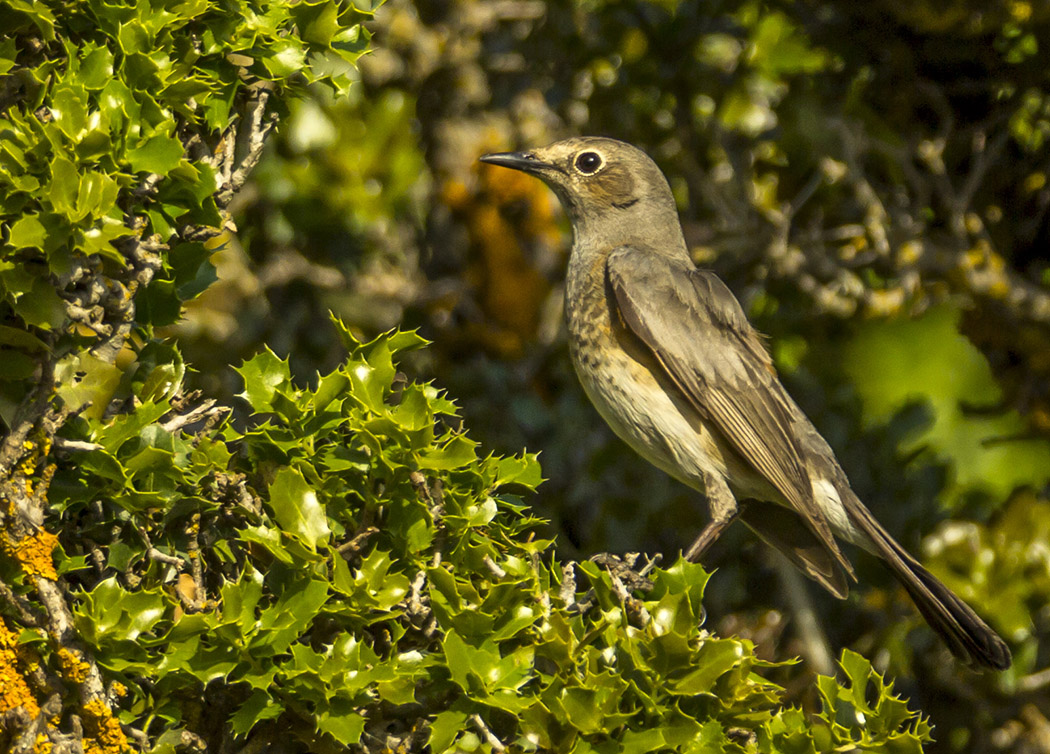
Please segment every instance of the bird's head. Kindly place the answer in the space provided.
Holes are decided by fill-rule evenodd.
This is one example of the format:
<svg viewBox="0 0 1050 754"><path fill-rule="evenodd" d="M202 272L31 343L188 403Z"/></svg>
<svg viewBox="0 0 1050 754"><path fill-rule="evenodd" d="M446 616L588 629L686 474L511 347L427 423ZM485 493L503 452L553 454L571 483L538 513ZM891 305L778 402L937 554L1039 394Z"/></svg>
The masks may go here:
<svg viewBox="0 0 1050 754"><path fill-rule="evenodd" d="M609 138L593 137L574 137L528 151L487 154L480 158L483 162L519 170L538 177L555 191L570 217L576 230L597 223L606 228L636 225L640 221L653 221L664 215L678 229L678 220L674 201L667 181L658 167L643 151L629 144Z"/></svg>

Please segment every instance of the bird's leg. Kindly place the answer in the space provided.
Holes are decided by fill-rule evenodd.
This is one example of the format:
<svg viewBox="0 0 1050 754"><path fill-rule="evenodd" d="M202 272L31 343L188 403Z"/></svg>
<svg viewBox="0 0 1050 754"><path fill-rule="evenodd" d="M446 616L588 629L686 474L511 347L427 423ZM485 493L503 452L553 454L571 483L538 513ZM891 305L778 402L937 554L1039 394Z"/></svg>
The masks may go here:
<svg viewBox="0 0 1050 754"><path fill-rule="evenodd" d="M711 519L683 556L690 562L698 562L707 550L740 514L741 507L723 479L712 475L706 479L706 492Z"/></svg>
<svg viewBox="0 0 1050 754"><path fill-rule="evenodd" d="M690 562L698 562L706 551L733 522L739 514L738 510L732 513L728 518L714 519L707 524L693 543L683 555Z"/></svg>

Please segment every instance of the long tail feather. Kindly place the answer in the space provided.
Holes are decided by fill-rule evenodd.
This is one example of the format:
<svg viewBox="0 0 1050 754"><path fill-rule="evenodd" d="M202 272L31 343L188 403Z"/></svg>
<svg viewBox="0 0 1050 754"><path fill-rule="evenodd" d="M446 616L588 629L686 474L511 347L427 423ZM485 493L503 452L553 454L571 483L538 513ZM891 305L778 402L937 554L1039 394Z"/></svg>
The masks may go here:
<svg viewBox="0 0 1050 754"><path fill-rule="evenodd" d="M860 501L853 496L850 500L844 501L851 520L868 536L883 559L905 589L928 624L945 642L953 655L970 664L1001 670L1011 665L1011 654L1005 642L973 610L906 551L887 533Z"/></svg>

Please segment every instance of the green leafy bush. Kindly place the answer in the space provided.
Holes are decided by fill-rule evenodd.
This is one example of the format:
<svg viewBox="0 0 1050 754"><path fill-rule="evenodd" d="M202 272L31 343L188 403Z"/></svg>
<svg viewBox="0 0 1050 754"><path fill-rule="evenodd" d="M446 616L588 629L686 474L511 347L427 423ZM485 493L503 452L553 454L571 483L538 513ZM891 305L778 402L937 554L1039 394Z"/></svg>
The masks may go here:
<svg viewBox="0 0 1050 754"><path fill-rule="evenodd" d="M86 344L106 348L103 357L111 363L134 325L147 329L176 321L183 303L215 280L205 241L226 224L225 207L256 161L281 97L301 93L314 81L345 93L354 73L354 63L367 47L368 34L360 24L369 14L346 2L183 2L73 3L12 1L0 7L0 26L7 32L0 53L4 87L0 99L0 224L6 229L0 260L0 295L4 316L0 341L0 414L9 426L43 350Z"/></svg>
<svg viewBox="0 0 1050 754"><path fill-rule="evenodd" d="M179 415L167 400L146 401L133 413L115 420L79 419L67 424L71 438L98 446L60 464L50 492L63 551L58 570L79 590L74 605L77 629L106 677L127 689L119 719L144 732L157 747L175 745L186 730L215 746L221 737L293 737L303 750L324 751L352 745L445 751L494 750L490 737L521 750L646 752L660 750L834 751L848 745L919 751L929 731L858 654L844 654L845 685L821 678L822 712L813 720L780 702L781 689L759 674L771 665L756 658L748 641L713 636L702 628L705 571L684 561L652 573L652 585L640 599L630 596L616 574L590 562L577 565L581 585L553 559L552 542L532 536L538 523L520 497L542 481L535 456L485 457L455 424L455 406L434 386L407 381L395 371L398 354L424 344L418 335L394 332L362 345L337 321L350 359L306 390L291 383L287 363L266 350L239 368L253 416L243 431L226 421L190 433L171 428ZM25 588L20 574L5 572L6 583Z"/></svg>

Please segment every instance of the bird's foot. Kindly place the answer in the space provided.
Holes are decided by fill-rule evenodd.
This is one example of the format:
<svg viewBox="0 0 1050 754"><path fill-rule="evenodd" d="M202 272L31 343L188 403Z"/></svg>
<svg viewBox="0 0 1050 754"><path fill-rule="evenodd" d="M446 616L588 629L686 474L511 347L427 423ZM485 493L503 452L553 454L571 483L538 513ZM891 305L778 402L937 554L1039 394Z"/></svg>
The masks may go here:
<svg viewBox="0 0 1050 754"><path fill-rule="evenodd" d="M646 557L643 566L637 567L643 556L639 553L628 553L622 556L611 553L599 553L589 559L604 568L614 577L629 591L638 590L648 592L653 588L653 582L647 576L662 559L662 555L658 553L651 557Z"/></svg>

